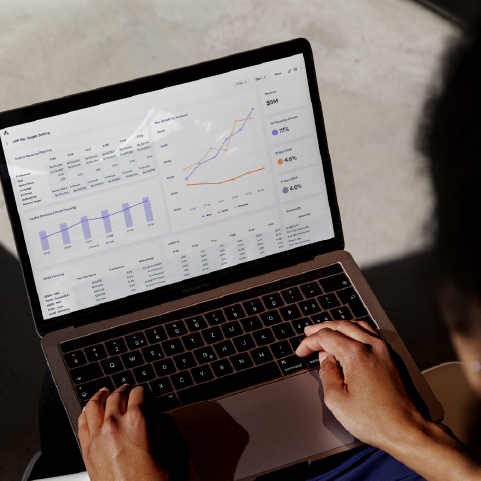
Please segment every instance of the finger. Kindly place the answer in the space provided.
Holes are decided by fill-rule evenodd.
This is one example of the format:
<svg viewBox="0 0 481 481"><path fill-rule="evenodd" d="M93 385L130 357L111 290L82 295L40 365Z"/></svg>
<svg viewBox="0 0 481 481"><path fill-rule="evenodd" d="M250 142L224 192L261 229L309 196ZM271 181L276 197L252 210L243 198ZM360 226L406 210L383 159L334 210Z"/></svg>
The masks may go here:
<svg viewBox="0 0 481 481"><path fill-rule="evenodd" d="M87 416L84 407L84 409L80 415L78 421L78 430L79 440L83 451L88 450L88 446L90 439L90 433L87 420Z"/></svg>
<svg viewBox="0 0 481 481"><path fill-rule="evenodd" d="M376 334L376 336L370 331L366 331L363 326L353 322L349 321L330 321L327 323L323 323L313 326L309 326L305 328L305 334L309 336L323 329L329 328L329 329L341 332L355 340L356 340L365 344L371 344L373 340L373 337L378 337Z"/></svg>
<svg viewBox="0 0 481 481"><path fill-rule="evenodd" d="M130 392L127 409L128 411L131 407L132 408L145 405L145 390L143 386L135 386Z"/></svg>
<svg viewBox="0 0 481 481"><path fill-rule="evenodd" d="M352 322L355 324L360 326L365 330L375 336L379 338L381 338L379 331L370 323L368 321L362 320L353 320Z"/></svg>
<svg viewBox="0 0 481 481"><path fill-rule="evenodd" d="M89 429L90 434L94 434L102 425L104 420L105 410L105 403L110 393L108 389L104 387L95 394L92 397L85 407L85 412Z"/></svg>
<svg viewBox="0 0 481 481"><path fill-rule="evenodd" d="M321 329L316 333L305 338L298 347L295 353L302 358L315 352L324 350L333 355L342 365L348 358L352 358L353 353L358 355L361 349L368 349L364 343L360 342L337 330L333 330L326 327Z"/></svg>
<svg viewBox="0 0 481 481"><path fill-rule="evenodd" d="M105 417L113 417L117 418L123 415L127 410L129 394L131 390L131 386L127 384L122 385L122 386L112 393L111 393L106 402L105 409Z"/></svg>
<svg viewBox="0 0 481 481"><path fill-rule="evenodd" d="M320 362L319 375L322 382L324 393L324 398L328 398L334 393L344 390L344 379L339 364L333 356L325 352L320 354Z"/></svg>

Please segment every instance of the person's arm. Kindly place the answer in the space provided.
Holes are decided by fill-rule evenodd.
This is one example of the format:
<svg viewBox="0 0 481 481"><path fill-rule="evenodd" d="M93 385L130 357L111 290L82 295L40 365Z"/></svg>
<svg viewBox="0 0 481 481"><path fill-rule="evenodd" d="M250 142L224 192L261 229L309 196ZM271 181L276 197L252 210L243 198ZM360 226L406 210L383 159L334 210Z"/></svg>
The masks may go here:
<svg viewBox="0 0 481 481"><path fill-rule="evenodd" d="M449 430L445 426L425 420L410 399L387 345L366 322L335 321L307 327L305 331L307 336L297 349L296 354L302 357L319 351L320 363L319 374L322 381L325 403L344 427L360 440L383 450L428 480L481 480L481 465L462 443L449 434Z"/></svg>
<svg viewBox="0 0 481 481"><path fill-rule="evenodd" d="M132 389L129 385L124 385L111 394L105 387L94 395L87 404L79 418L79 438L86 467L91 481L166 481L170 480L169 474L159 461L153 450L151 427L148 426L144 394L144 388L139 386Z"/></svg>

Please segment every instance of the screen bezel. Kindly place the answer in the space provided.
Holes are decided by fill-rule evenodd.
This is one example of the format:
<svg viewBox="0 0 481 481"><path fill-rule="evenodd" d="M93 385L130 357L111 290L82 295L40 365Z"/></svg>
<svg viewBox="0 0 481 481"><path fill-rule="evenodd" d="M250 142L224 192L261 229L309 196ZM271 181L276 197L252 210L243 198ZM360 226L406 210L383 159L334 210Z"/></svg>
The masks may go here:
<svg viewBox="0 0 481 481"><path fill-rule="evenodd" d="M344 241L324 123L311 46L306 39L301 38L252 50L149 76L0 113L0 131L6 128L102 104L225 73L231 71L303 53L326 185L328 201L332 218L334 238L251 261L198 277L120 299L50 319L44 320L24 237L3 147L0 142L0 177L29 300L37 332L41 335L73 325L77 326L115 317L186 296L186 292L200 292L279 269L281 259L283 267L298 264L322 254L344 248Z"/></svg>

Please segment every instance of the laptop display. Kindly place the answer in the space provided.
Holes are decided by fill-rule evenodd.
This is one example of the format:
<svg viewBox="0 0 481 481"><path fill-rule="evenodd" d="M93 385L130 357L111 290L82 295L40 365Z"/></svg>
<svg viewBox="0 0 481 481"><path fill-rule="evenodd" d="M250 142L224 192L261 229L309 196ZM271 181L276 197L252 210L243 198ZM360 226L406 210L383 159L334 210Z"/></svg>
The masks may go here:
<svg viewBox="0 0 481 481"><path fill-rule="evenodd" d="M333 238L334 231L303 53L97 105L1 129L0 135L43 320L51 319L260 259Z"/></svg>

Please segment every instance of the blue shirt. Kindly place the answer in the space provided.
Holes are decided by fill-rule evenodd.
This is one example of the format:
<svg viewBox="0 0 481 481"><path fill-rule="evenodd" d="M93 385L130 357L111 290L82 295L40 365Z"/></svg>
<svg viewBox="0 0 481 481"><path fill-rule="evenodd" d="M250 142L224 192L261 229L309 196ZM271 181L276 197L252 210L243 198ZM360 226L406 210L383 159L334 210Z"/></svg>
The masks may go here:
<svg viewBox="0 0 481 481"><path fill-rule="evenodd" d="M357 453L337 467L325 473L313 478L309 478L309 481L332 481L330 480L343 481L420 481L425 479L388 454L374 447L370 447Z"/></svg>

